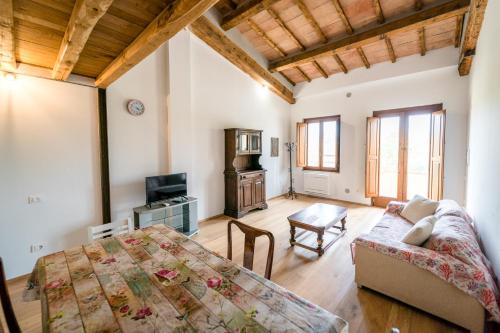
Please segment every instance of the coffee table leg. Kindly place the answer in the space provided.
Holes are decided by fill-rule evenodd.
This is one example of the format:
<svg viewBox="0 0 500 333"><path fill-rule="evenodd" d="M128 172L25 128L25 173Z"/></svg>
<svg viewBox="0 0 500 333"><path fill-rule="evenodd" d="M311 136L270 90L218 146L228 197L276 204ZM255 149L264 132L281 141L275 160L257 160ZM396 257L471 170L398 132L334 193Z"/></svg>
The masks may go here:
<svg viewBox="0 0 500 333"><path fill-rule="evenodd" d="M319 256L322 256L324 252L323 247L323 233L318 233L317 240L318 245L317 247L317 251Z"/></svg>
<svg viewBox="0 0 500 333"><path fill-rule="evenodd" d="M290 245L293 246L294 246L295 240L295 235L296 229L295 231L295 226L291 226L290 229L290 236L291 234L290 241Z"/></svg>
<svg viewBox="0 0 500 333"><path fill-rule="evenodd" d="M342 231L346 230L345 226L346 222L346 218L343 218L341 221L341 231Z"/></svg>

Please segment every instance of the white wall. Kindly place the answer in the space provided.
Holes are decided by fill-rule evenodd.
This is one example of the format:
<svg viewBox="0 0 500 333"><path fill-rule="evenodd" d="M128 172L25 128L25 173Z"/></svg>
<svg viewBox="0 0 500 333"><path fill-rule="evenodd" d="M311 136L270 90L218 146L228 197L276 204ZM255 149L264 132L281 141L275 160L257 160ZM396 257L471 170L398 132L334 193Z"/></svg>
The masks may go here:
<svg viewBox="0 0 500 333"><path fill-rule="evenodd" d="M282 145L289 137L289 104L262 87L186 30L182 30L165 45L127 73L107 89L111 198L112 219L132 216L132 208L145 204L144 177L169 173L188 172L188 192L199 199L198 218L202 219L223 213L224 207L224 128L235 127L244 127L264 130L262 165L268 170L266 188L268 197L279 195L287 191L287 160L281 145L280 157L270 158L270 137L279 137ZM136 118L126 112L126 103L131 97L143 101L146 108L144 115Z"/></svg>
<svg viewBox="0 0 500 333"><path fill-rule="evenodd" d="M310 91L310 95L299 98L296 104L292 106L291 119L291 130L294 138L296 123L306 118L330 115L341 115L341 157L340 173L330 173L330 178L333 198L362 203L370 203L364 196L365 161L366 118L372 115L372 111L405 107L443 103L447 113L444 196L463 203L465 194L466 156L466 134L468 94L468 78L459 78L456 66L424 72L344 87L326 92L322 89L318 95ZM300 169L295 168L295 185L298 192L303 192L303 175ZM351 98L346 97L347 92L353 93ZM350 189L350 194L345 193L345 189Z"/></svg>
<svg viewBox="0 0 500 333"><path fill-rule="evenodd" d="M187 171L190 181L188 185L190 194L199 198L199 218L202 219L222 213L224 208L224 128L239 127L258 129L263 130L263 155L260 163L267 169L266 190L268 197L277 196L287 191L287 158L282 145L289 139L289 104L261 86L197 38L184 31L171 40L169 47L170 73L170 91L171 107L169 111L171 144L172 148L171 159L173 172ZM280 141L280 157L270 157L270 137L278 137ZM179 96L190 96L190 107L178 103ZM184 82L189 74L190 84Z"/></svg>
<svg viewBox="0 0 500 333"><path fill-rule="evenodd" d="M168 173L167 116L167 100L168 72L167 63L168 51L167 47L163 46L132 69L115 82L107 89L108 127L111 209L112 220L133 216L132 208L145 204L145 177ZM127 102L131 99L137 99L143 102L145 106L145 113L140 116L133 116L127 112Z"/></svg>
<svg viewBox="0 0 500 333"><path fill-rule="evenodd" d="M500 1L490 1L487 8L485 18L472 68L471 79L469 146L470 152L467 193L467 208L475 220L487 255L492 262L496 271L497 276L500 276L500 174L500 132L499 128L500 120L500 60L498 56L500 52L500 45L497 40L500 33L500 21L498 15L500 11Z"/></svg>
<svg viewBox="0 0 500 333"><path fill-rule="evenodd" d="M168 112L169 126L168 130L169 144L169 155L170 171L173 173L186 172L188 176L187 182L189 195L194 195L193 191L194 187L193 179L194 167L194 155L192 151L194 148L194 131L192 109L191 68L191 34L186 31L182 31L169 41L169 53L168 57L169 65L169 85ZM195 186L201 186L200 183Z"/></svg>
<svg viewBox="0 0 500 333"><path fill-rule="evenodd" d="M67 248L86 241L88 226L100 220L100 203L98 121L96 89L78 85L22 76L18 76L15 82L8 82L0 76L0 210L2 214L0 221L0 255L5 261L7 277L9 278L30 272L39 256ZM42 202L28 205L27 199L28 195L39 195ZM45 245L41 252L30 253L31 244Z"/></svg>

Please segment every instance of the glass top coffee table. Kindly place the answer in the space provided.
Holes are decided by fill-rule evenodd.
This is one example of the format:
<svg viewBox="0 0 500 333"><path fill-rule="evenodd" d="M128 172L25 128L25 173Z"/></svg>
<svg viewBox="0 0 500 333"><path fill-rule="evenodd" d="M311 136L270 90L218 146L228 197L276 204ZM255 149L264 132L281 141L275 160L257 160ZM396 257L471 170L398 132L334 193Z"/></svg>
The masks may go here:
<svg viewBox="0 0 500 333"><path fill-rule="evenodd" d="M316 252L319 256L323 255L325 250L329 248L332 244L345 234L346 230L345 226L347 214L347 208L330 204L316 203L288 217L288 220L290 224L290 232L291 236L290 241L290 245L292 246L296 245L307 249ZM313 247L296 241L296 238L309 231L317 234L317 247ZM330 229L337 229L339 231L331 241L324 246L323 245L324 232ZM296 234L296 228L304 229L300 233Z"/></svg>

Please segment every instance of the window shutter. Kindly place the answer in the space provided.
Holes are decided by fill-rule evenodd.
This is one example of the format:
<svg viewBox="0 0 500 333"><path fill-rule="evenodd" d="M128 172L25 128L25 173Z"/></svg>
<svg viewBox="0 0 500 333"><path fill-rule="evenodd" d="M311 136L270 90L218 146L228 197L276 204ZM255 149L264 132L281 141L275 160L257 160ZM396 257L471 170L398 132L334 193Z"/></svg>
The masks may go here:
<svg viewBox="0 0 500 333"><path fill-rule="evenodd" d="M379 194L379 162L380 140L380 118L376 117L367 118L366 147L366 159L365 192L365 196L368 198L377 197Z"/></svg>
<svg viewBox="0 0 500 333"><path fill-rule="evenodd" d="M305 167L306 165L307 149L307 124L305 123L297 123L297 128L296 139L297 143L296 160L297 167Z"/></svg>
<svg viewBox="0 0 500 333"><path fill-rule="evenodd" d="M431 125L430 161L429 168L429 191L428 195L431 200L441 200L443 196L444 161L445 131L445 110L441 111L432 112Z"/></svg>

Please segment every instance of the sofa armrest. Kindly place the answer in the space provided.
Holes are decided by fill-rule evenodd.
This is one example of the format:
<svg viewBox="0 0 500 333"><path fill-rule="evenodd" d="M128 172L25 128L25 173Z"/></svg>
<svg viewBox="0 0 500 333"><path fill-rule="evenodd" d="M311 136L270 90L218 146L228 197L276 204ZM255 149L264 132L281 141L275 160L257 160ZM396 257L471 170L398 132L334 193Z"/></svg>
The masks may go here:
<svg viewBox="0 0 500 333"><path fill-rule="evenodd" d="M434 251L423 247L407 244L399 241L386 238L382 239L379 235L373 234L362 234L353 241L354 244L367 247L381 253L403 261L410 262L414 259L422 260L426 260L430 258L435 258L442 255Z"/></svg>
<svg viewBox="0 0 500 333"><path fill-rule="evenodd" d="M386 213L397 215L400 215L406 204L406 203L398 201L390 201L387 205L385 212Z"/></svg>

